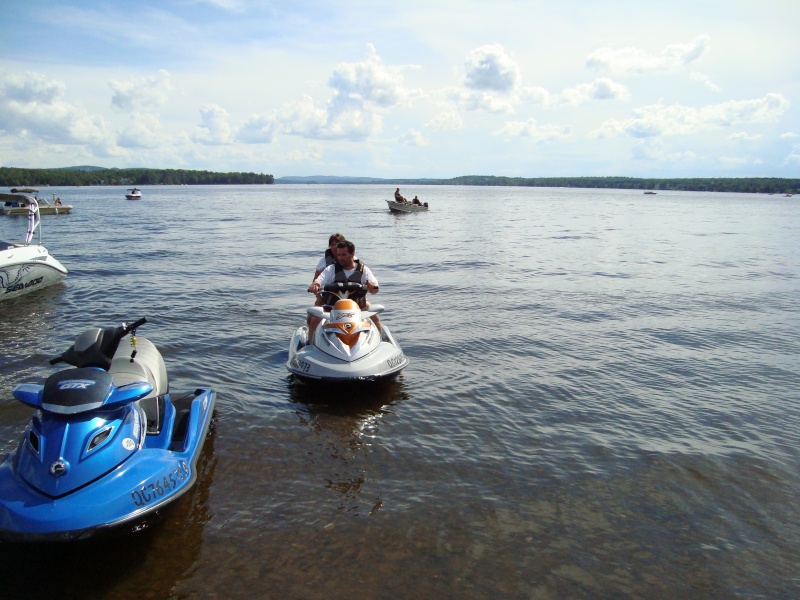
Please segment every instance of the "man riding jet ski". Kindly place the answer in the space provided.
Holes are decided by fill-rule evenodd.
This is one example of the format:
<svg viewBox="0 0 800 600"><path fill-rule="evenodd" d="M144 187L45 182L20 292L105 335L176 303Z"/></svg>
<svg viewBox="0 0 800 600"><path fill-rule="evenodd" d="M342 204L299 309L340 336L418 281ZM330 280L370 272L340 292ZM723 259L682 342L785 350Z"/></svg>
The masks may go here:
<svg viewBox="0 0 800 600"><path fill-rule="evenodd" d="M376 279L363 263L354 260L355 248L351 241L337 244L337 263L327 267L308 289L313 293L325 292L325 305L309 308L307 312L312 317L310 327L302 326L296 330L291 339L287 369L301 379L321 381L372 381L396 376L409 363L388 327L381 325L377 315L385 309L382 305L369 305L366 301L366 292L377 293L379 288Z"/></svg>
<svg viewBox="0 0 800 600"><path fill-rule="evenodd" d="M336 243L336 260L322 271L310 286L308 291L319 295L320 290L325 286L334 282L345 283L349 282L363 284L365 288L351 291L349 298L356 301L361 309L367 309L366 292L376 294L379 290L378 282L368 267L362 262L355 258L355 246L352 242L344 240ZM339 299L336 293L326 292L321 297L323 306L331 306ZM312 317L309 323L309 338L313 337L314 332L320 320ZM380 322L378 316L374 313L373 320L380 331Z"/></svg>

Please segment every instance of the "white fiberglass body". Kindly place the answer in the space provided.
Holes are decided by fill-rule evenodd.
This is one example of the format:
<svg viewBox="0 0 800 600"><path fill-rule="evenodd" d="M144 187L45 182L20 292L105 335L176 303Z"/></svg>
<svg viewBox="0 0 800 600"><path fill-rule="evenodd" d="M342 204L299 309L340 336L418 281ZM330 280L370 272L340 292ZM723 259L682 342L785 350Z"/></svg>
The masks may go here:
<svg viewBox="0 0 800 600"><path fill-rule="evenodd" d="M27 245L8 243L0 241L0 301L10 299L32 291L38 290L63 280L67 274L67 269L41 245Z"/></svg>

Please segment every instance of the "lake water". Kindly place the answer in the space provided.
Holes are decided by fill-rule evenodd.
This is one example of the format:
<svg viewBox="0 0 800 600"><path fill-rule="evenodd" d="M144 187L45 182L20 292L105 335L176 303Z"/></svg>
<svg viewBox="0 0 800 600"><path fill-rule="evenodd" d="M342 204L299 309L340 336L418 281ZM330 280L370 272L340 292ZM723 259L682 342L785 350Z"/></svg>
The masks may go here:
<svg viewBox="0 0 800 600"><path fill-rule="evenodd" d="M403 187L431 204L429 213L393 215L385 205L395 186L277 186L143 187L143 201L126 201L121 188L47 188L75 206L73 215L43 218L43 243L71 272L63 284L0 306L0 453L13 451L31 412L11 397L17 383L40 382L57 368L48 365L83 329L146 316L151 322L138 332L158 345L169 368L173 393L210 385L218 392L215 428L204 448L199 482L157 525L142 533L53 548L0 544L0 595L5 597L144 598L795 598L800 591L800 199L765 195L529 188ZM412 362L394 383L359 394L305 388L291 381L285 368L289 339L313 298L306 290L330 233L344 233L380 280L383 316ZM0 217L0 239L19 241L24 234L24 219Z"/></svg>

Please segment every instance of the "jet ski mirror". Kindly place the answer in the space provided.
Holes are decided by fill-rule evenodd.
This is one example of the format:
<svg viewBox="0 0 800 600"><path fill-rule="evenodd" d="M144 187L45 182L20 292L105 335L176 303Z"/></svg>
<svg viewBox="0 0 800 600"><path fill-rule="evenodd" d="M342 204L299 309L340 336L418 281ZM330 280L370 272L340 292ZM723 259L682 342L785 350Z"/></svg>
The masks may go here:
<svg viewBox="0 0 800 600"><path fill-rule="evenodd" d="M368 311L362 311L362 317L367 318L375 314L381 313L385 310L385 306L381 304L370 304Z"/></svg>
<svg viewBox="0 0 800 600"><path fill-rule="evenodd" d="M323 307L319 306L315 306L307 309L307 313L312 316L322 319L328 316Z"/></svg>

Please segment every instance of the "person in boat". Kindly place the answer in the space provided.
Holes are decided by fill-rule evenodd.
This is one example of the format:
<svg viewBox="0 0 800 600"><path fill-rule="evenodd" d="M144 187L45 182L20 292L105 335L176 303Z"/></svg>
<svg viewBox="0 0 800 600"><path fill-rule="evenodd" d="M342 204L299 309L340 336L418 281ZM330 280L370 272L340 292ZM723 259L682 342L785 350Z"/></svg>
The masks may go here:
<svg viewBox="0 0 800 600"><path fill-rule="evenodd" d="M372 294L378 293L379 287L378 281L367 266L355 257L355 245L349 241L342 241L337 243L336 252L337 262L325 268L308 289L309 293L319 294L324 286L336 282L354 282L366 284L368 292ZM361 310L368 310L369 306L365 294L349 297L357 302ZM321 320L313 316L309 325L309 340L311 340L315 330ZM333 305L338 299L335 295L326 293L323 299L325 305ZM372 319L381 334L382 329L377 315L372 315Z"/></svg>
<svg viewBox="0 0 800 600"><path fill-rule="evenodd" d="M400 193L399 186L394 193L394 197L396 202L404 203L408 203L407 199L403 197Z"/></svg>
<svg viewBox="0 0 800 600"><path fill-rule="evenodd" d="M415 205L422 205L421 201L419 200L417 196L415 196L411 203Z"/></svg>
<svg viewBox="0 0 800 600"><path fill-rule="evenodd" d="M38 211L38 196L33 197L28 199L28 227L26 235L26 245L29 245L33 237L36 225L36 215Z"/></svg>
<svg viewBox="0 0 800 600"><path fill-rule="evenodd" d="M55 202L54 200L54 205L57 206L62 206L62 201L61 203L60 197L56 197Z"/></svg>

